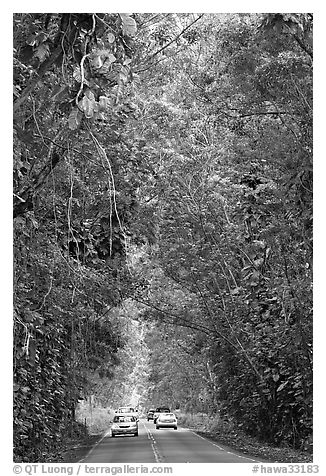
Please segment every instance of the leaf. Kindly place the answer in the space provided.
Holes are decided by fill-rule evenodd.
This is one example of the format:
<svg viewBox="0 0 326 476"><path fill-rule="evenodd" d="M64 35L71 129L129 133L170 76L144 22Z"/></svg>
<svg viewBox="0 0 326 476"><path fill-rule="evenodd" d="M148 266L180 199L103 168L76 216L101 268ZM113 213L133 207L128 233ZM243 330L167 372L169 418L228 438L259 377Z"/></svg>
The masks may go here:
<svg viewBox="0 0 326 476"><path fill-rule="evenodd" d="M137 25L134 19L127 14L120 14L120 16L122 19L122 27L123 35L127 36L131 36L131 37L135 35L137 31Z"/></svg>
<svg viewBox="0 0 326 476"><path fill-rule="evenodd" d="M255 260L254 259L254 263L256 267L260 267L262 266L264 262L264 258L259 258Z"/></svg>
<svg viewBox="0 0 326 476"><path fill-rule="evenodd" d="M113 33L108 33L108 34L107 38L109 43L113 43L115 41L115 37Z"/></svg>
<svg viewBox="0 0 326 476"><path fill-rule="evenodd" d="M105 66L109 66L114 62L116 61L116 57L112 54L110 53L106 58L105 63L104 61L105 65Z"/></svg>
<svg viewBox="0 0 326 476"><path fill-rule="evenodd" d="M121 68L118 79L118 85L116 97L116 101L117 103L120 99L122 97L125 85L127 82L130 69L128 66L123 65Z"/></svg>
<svg viewBox="0 0 326 476"><path fill-rule="evenodd" d="M274 373L272 377L274 382L277 382L279 380L280 376L278 373Z"/></svg>
<svg viewBox="0 0 326 476"><path fill-rule="evenodd" d="M30 341L29 352L29 360L32 365L35 365L36 351L36 345L34 340L32 340Z"/></svg>
<svg viewBox="0 0 326 476"><path fill-rule="evenodd" d="M35 46L37 44L36 39L37 38L37 34L32 34L32 36L31 34L27 40L26 39L26 44L30 46Z"/></svg>
<svg viewBox="0 0 326 476"><path fill-rule="evenodd" d="M47 43L42 43L41 45L37 47L34 53L34 56L39 59L39 60L41 63L45 61L46 58L50 55L50 51L49 46Z"/></svg>
<svg viewBox="0 0 326 476"><path fill-rule="evenodd" d="M289 382L290 381L286 381L284 382L278 387L276 391L279 392L285 388L285 387Z"/></svg>
<svg viewBox="0 0 326 476"><path fill-rule="evenodd" d="M97 50L96 54L93 54L91 59L91 63L92 67L96 69L100 69L105 64L106 67L111 65L112 63L116 61L116 57L111 53L107 50Z"/></svg>
<svg viewBox="0 0 326 476"><path fill-rule="evenodd" d="M124 65L121 68L119 75L119 82L123 82L125 84L127 83L128 77L128 76L130 69L128 66Z"/></svg>
<svg viewBox="0 0 326 476"><path fill-rule="evenodd" d="M95 99L94 93L92 91L88 90L87 90L81 102L81 107L83 110L87 118L92 118L97 109L97 105Z"/></svg>
<svg viewBox="0 0 326 476"><path fill-rule="evenodd" d="M79 126L81 122L82 118L82 114L81 113L77 107L74 107L71 112L69 116L68 121L69 129L74 130L76 130Z"/></svg>
<svg viewBox="0 0 326 476"><path fill-rule="evenodd" d="M99 110L102 111L106 110L108 107L108 106L112 105L111 100L105 96L100 96L99 99Z"/></svg>
<svg viewBox="0 0 326 476"><path fill-rule="evenodd" d="M97 55L92 58L91 63L92 67L96 69L100 69L101 68L103 64L103 59L102 61L101 55Z"/></svg>
<svg viewBox="0 0 326 476"><path fill-rule="evenodd" d="M73 72L73 77L77 82L81 82L82 79L80 67L79 66L75 67L75 68Z"/></svg>
<svg viewBox="0 0 326 476"><path fill-rule="evenodd" d="M242 288L241 287L237 287L233 289L232 289L230 293L232 295L236 295L240 293L238 292L240 292Z"/></svg>
<svg viewBox="0 0 326 476"><path fill-rule="evenodd" d="M266 245L265 241L261 240L253 240L253 244L257 246L259 248L263 249L267 246Z"/></svg>
<svg viewBox="0 0 326 476"><path fill-rule="evenodd" d="M58 85L58 86L54 88L52 97L52 100L56 101L60 101L67 95L68 87L67 85L61 85L63 86Z"/></svg>
<svg viewBox="0 0 326 476"><path fill-rule="evenodd" d="M258 285L260 280L260 276L259 272L255 270L251 275L250 285L252 286L256 286Z"/></svg>

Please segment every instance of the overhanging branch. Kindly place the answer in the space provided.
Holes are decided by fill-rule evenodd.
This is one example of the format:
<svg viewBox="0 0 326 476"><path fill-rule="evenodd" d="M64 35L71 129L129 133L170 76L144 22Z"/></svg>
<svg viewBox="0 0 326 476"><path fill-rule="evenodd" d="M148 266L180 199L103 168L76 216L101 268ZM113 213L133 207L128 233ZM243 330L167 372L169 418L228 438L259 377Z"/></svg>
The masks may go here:
<svg viewBox="0 0 326 476"><path fill-rule="evenodd" d="M175 37L165 45L155 52L148 58L147 62L150 62L152 59L163 51L176 41L192 26L204 16L204 14L200 14L197 18L188 25ZM137 70L134 72L138 73L144 71L144 70ZM145 71L147 69L149 68L145 68Z"/></svg>

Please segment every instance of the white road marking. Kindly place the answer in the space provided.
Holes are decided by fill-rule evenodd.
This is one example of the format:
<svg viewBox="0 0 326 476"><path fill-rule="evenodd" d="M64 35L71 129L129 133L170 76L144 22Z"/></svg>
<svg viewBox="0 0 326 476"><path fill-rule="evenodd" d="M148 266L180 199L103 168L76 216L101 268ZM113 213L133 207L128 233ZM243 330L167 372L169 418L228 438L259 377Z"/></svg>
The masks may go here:
<svg viewBox="0 0 326 476"><path fill-rule="evenodd" d="M220 450L240 458L246 459L250 461L256 462L260 462L260 461L250 458L249 458L245 456L239 455L230 451L228 451L221 447L217 444L212 442L206 438L202 436L197 434L195 431L191 430L188 431L190 431L195 435L200 438L208 442L219 449Z"/></svg>
<svg viewBox="0 0 326 476"><path fill-rule="evenodd" d="M237 457L249 460L255 462L260 462L260 461L228 451L222 447L217 444L198 434L194 431L190 429L186 428L181 428L184 430L189 431L199 438L200 438L207 442L216 447L220 450ZM156 463L162 463L164 459L160 454L157 447L156 441L151 431L147 427L143 422L143 425L146 430L148 439L150 440ZM92 447L88 452L82 459L77 462L82 463L85 459L89 457L94 450L103 440L103 439L111 434L111 430L108 430ZM185 463L189 463L188 461Z"/></svg>
<svg viewBox="0 0 326 476"><path fill-rule="evenodd" d="M103 440L103 439L111 434L111 432L109 429L92 447L88 452L82 459L78 461L78 463L82 463L86 458L88 458L93 451Z"/></svg>
<svg viewBox="0 0 326 476"><path fill-rule="evenodd" d="M163 462L163 458L160 454L157 447L156 441L152 433L147 427L144 422L143 425L147 432L147 436L151 443L152 448L154 455L156 464L157 463L161 463Z"/></svg>

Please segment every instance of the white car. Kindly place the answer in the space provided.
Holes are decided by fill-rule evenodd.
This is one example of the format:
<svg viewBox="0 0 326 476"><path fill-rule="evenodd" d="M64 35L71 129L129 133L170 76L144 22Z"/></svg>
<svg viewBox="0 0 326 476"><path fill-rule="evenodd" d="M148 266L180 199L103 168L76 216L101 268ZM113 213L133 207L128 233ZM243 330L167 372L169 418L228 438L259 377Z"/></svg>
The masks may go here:
<svg viewBox="0 0 326 476"><path fill-rule="evenodd" d="M156 429L165 428L174 428L174 430L177 430L177 419L174 413L161 413L158 417L156 421Z"/></svg>
<svg viewBox="0 0 326 476"><path fill-rule="evenodd" d="M132 415L122 414L123 413L115 415L111 428L111 436L114 437L118 435L131 435L138 436L138 422L135 416Z"/></svg>
<svg viewBox="0 0 326 476"><path fill-rule="evenodd" d="M130 406L127 406L123 407L119 407L115 412L115 414L120 415L120 414L129 415L134 415L138 422L139 420L138 409L135 408Z"/></svg>
<svg viewBox="0 0 326 476"><path fill-rule="evenodd" d="M153 418L153 423L156 424L156 421L157 419L161 413L169 413L171 412L170 408L166 407L157 407L154 413Z"/></svg>

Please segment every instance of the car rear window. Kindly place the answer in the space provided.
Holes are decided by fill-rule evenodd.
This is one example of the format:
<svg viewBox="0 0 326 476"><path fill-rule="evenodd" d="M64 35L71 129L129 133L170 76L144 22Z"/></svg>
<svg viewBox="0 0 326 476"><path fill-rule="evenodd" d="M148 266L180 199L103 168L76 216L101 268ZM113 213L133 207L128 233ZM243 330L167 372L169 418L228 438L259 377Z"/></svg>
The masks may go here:
<svg viewBox="0 0 326 476"><path fill-rule="evenodd" d="M133 416L115 416L113 420L114 423L121 422L132 422L136 421L135 417Z"/></svg>

